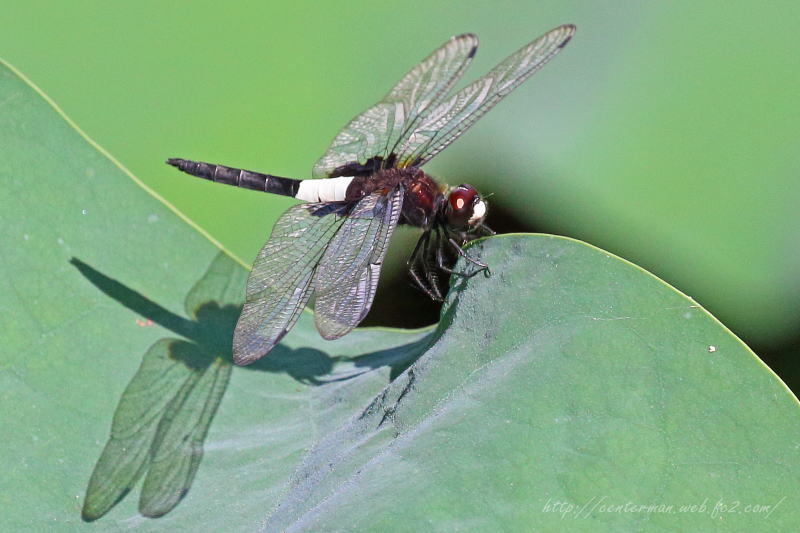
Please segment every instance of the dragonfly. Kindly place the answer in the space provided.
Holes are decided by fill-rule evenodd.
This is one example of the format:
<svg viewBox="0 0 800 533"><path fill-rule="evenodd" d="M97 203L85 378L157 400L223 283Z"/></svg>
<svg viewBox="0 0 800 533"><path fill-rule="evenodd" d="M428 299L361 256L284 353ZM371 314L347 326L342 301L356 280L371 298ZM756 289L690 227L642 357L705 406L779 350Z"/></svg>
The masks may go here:
<svg viewBox="0 0 800 533"><path fill-rule="evenodd" d="M451 91L477 52L478 40L473 33L452 37L411 70L376 104L354 118L340 131L313 168L312 179L293 179L215 164L171 157L167 163L193 176L233 186L296 198L303 202L287 210L276 223L269 238L256 257L246 284L245 301L233 335L233 359L237 365L247 365L267 355L288 333L313 295L315 327L324 339L337 339L353 330L370 311L388 244L397 226L403 224L422 228L422 233L407 262L412 282L434 300L444 300L445 281L451 275L470 277L479 272L488 272L488 266L463 249L467 242L493 233L484 222L488 212L487 202L472 185L464 184L452 187L438 183L420 168L464 133L474 123L563 49L577 29L569 23L553 29L511 54L482 77L456 92ZM459 256L474 266L469 273L452 269Z"/></svg>

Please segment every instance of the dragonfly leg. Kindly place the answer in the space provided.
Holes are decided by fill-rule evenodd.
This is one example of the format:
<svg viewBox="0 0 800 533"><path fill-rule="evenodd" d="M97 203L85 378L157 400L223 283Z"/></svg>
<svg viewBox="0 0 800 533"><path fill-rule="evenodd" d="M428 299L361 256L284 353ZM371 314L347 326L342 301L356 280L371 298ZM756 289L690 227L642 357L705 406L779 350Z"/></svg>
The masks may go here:
<svg viewBox="0 0 800 533"><path fill-rule="evenodd" d="M419 260L419 253L420 253L425 235L423 235L418 240L412 252L407 261L407 266L410 270L414 267Z"/></svg>
<svg viewBox="0 0 800 533"><path fill-rule="evenodd" d="M455 275L460 277L469 278L473 276L477 272L471 273L466 273L455 270L449 267L445 264L445 260L443 252L443 247L438 247L436 251L436 266L441 270L451 275Z"/></svg>
<svg viewBox="0 0 800 533"><path fill-rule="evenodd" d="M435 266L435 252L431 248L431 231L425 234L425 240L422 245L422 265L423 271L431 289L440 301L444 299L440 288L440 282L435 269L431 267ZM437 241L439 235L436 231Z"/></svg>
<svg viewBox="0 0 800 533"><path fill-rule="evenodd" d="M409 273L416 287L422 291L435 301L444 301L439 290L438 292L436 285L430 281L431 277L426 266L427 243L430 237L427 231L418 241L407 263ZM421 266L421 272L417 269Z"/></svg>
<svg viewBox="0 0 800 533"><path fill-rule="evenodd" d="M429 297L433 300L441 302L443 299L435 294L422 279L418 273L415 268L410 268L409 273L416 286L420 289Z"/></svg>
<svg viewBox="0 0 800 533"><path fill-rule="evenodd" d="M487 273L489 276L491 273L488 265L478 260L471 257L454 239L448 237L448 241L456 252L460 256L471 263L479 267L479 269L465 276L471 277L482 271Z"/></svg>
<svg viewBox="0 0 800 533"><path fill-rule="evenodd" d="M477 229L476 231L483 233L483 236L492 236L496 235L496 232L494 231L486 225L485 224L481 224Z"/></svg>

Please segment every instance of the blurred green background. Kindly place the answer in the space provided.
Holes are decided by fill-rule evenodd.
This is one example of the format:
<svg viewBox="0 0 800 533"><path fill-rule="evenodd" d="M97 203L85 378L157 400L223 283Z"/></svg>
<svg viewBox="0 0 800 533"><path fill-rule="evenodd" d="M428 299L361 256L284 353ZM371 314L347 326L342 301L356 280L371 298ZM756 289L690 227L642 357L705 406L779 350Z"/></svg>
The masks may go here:
<svg viewBox="0 0 800 533"><path fill-rule="evenodd" d="M162 163L168 157L192 158L288 176L309 177L312 165L341 126L384 94L400 76L451 35L468 31L479 34L483 44L465 80L474 79L521 45L560 23L576 23L579 32L563 53L425 168L448 183L470 182L492 196L489 223L504 231L538 231L572 236L605 248L645 267L699 301L741 337L794 387L799 374L795 362L800 354L800 110L800 70L796 39L800 4L785 2L442 2L170 2L32 1L6 6L0 33L0 53L50 95L83 129L137 175L248 263L268 236L270 226L291 201L190 179ZM414 293L403 281L402 262L414 235L406 235L395 248L387 283L397 290L383 291L374 322L430 321L432 311L407 313L418 304L394 301Z"/></svg>

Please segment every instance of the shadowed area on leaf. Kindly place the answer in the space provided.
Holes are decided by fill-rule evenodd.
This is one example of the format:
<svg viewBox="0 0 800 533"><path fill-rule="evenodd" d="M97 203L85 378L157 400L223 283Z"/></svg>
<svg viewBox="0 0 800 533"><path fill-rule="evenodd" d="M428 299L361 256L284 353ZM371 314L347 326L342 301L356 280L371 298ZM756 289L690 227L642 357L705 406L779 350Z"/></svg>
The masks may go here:
<svg viewBox="0 0 800 533"><path fill-rule="evenodd" d="M203 456L203 443L228 384L232 368L231 338L241 309L240 303L247 272L221 252L212 262L203 277L196 282L184 300L186 318L169 310L129 287L76 258L71 259L71 264L99 290L125 307L180 337L159 339L144 354L141 365L120 398L112 423L111 434L91 476L82 512L83 521L92 521L102 517L128 494L140 478L144 477L138 508L143 516L155 518L170 512L188 493ZM410 364L407 346L351 357L332 357L319 350L308 348L289 349L281 343L266 357L244 368L251 370L286 374L300 383L315 386L352 379L372 369L389 365L392 378ZM350 369L326 379L337 363L343 363Z"/></svg>
<svg viewBox="0 0 800 533"><path fill-rule="evenodd" d="M185 299L185 312L190 318L180 316L76 258L70 260L80 273L104 293L125 307L182 337L158 339L145 353L141 365L120 398L112 423L111 434L91 476L81 517L87 521L97 520L124 498L142 475L144 479L138 508L144 516L159 517L171 511L187 494L202 459L204 440L229 381L231 370L230 340L239 310L238 293L245 279L241 269L225 255L219 253L203 277L192 287Z"/></svg>
<svg viewBox="0 0 800 533"><path fill-rule="evenodd" d="M194 315L194 320L187 319L167 309L120 282L102 273L74 257L70 261L93 285L125 307L182 337L192 340L174 350L172 357L183 362L188 367L194 369L206 368L218 356L232 362L231 343L233 331L241 309L240 302L246 272L224 255L219 255L232 263L231 274L237 272L241 282L235 295L236 302L221 306L219 301L211 300L198 304L190 315ZM341 358L331 357L321 351L309 348L291 349L279 344L268 356L243 369L273 372L284 372L298 381L305 383L321 383L315 378L329 373L334 363ZM195 291L202 282L198 282L187 297L187 301L196 299ZM214 262L220 262L219 256ZM192 349L185 345L197 347Z"/></svg>

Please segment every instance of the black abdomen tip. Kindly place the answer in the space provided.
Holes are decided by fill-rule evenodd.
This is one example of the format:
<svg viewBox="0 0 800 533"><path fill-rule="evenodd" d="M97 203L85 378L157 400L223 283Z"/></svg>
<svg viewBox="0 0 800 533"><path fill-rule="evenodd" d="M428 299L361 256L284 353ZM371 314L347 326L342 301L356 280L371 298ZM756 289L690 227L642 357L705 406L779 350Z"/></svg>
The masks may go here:
<svg viewBox="0 0 800 533"><path fill-rule="evenodd" d="M182 163L186 163L186 160L178 158L170 158L165 162L168 164L175 167L180 168Z"/></svg>

